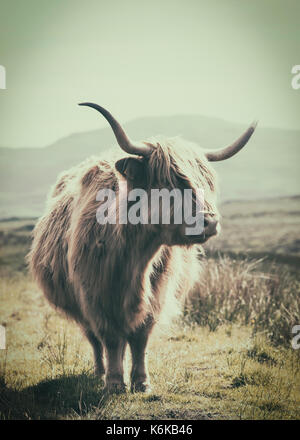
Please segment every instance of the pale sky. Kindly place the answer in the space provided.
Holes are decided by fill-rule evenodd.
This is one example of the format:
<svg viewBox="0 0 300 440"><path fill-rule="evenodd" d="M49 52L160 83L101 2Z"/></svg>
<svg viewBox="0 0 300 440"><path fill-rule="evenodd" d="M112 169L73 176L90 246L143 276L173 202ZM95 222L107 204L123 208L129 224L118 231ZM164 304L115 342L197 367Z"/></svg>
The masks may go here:
<svg viewBox="0 0 300 440"><path fill-rule="evenodd" d="M291 86L291 68L300 63L300 0L159 0L144 1L96 0L0 0L0 64L6 67L7 90L0 90L0 146L11 147L35 146L42 147L74 132L98 129L107 125L98 115L76 106L79 101L92 101L106 107L123 122L140 117L181 114L198 114L217 117L247 124L256 118L264 126L300 129L300 89L294 91Z"/></svg>

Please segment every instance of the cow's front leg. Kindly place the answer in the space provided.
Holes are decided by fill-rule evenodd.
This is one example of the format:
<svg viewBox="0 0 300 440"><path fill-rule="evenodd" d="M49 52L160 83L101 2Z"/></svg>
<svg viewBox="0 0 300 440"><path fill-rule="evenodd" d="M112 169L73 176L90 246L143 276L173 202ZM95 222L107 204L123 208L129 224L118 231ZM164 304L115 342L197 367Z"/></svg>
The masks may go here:
<svg viewBox="0 0 300 440"><path fill-rule="evenodd" d="M124 373L123 368L124 355L127 341L121 337L117 338L113 338L104 338L103 340L105 347L107 360L105 382L105 391L112 393L118 393L125 392L126 388L123 377Z"/></svg>
<svg viewBox="0 0 300 440"><path fill-rule="evenodd" d="M131 384L131 392L151 392L150 380L148 372L147 363L147 356L146 349L149 337L154 324L153 320L150 316L149 319L133 333L129 334L128 341L130 346L132 357Z"/></svg>
<svg viewBox="0 0 300 440"><path fill-rule="evenodd" d="M102 378L103 377L105 373L105 369L103 359L103 349L102 344L100 339L98 339L92 331L88 329L84 329L84 332L87 338L92 346L94 355L94 367L95 375Z"/></svg>

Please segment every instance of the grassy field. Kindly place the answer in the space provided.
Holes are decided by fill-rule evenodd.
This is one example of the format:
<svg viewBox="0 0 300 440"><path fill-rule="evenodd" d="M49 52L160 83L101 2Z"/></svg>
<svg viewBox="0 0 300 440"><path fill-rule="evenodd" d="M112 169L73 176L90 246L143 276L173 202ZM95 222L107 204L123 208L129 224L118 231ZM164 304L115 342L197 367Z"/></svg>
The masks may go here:
<svg viewBox="0 0 300 440"><path fill-rule="evenodd" d="M30 231L35 221L14 219L1 223L0 238L1 242L0 265L1 282L0 293L0 323L6 327L7 349L0 351L0 419L249 419L300 419L300 350L291 349L292 327L300 320L299 231L300 220L299 197L274 201L225 204L223 208L223 235L208 247L203 274L185 306L183 316L170 328L158 327L151 340L149 350L149 366L154 392L146 396L140 393L108 396L103 394L103 383L93 376L92 353L89 345L75 325L61 317L49 306L27 272L23 258L28 250ZM126 375L130 366L130 354L126 353Z"/></svg>

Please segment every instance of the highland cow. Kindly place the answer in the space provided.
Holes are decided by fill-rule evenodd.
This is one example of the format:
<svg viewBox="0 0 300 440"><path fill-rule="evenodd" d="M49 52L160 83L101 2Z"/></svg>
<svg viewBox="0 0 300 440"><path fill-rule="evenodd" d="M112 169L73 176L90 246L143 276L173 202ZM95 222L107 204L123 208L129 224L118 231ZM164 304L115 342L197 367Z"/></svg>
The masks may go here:
<svg viewBox="0 0 300 440"><path fill-rule="evenodd" d="M219 225L219 216L216 204L216 175L208 162L227 159L237 153L248 141L255 129L254 123L232 146L216 151L203 151L196 145L178 138L166 139L162 137L153 138L146 142L132 143L121 126L109 112L96 104L82 103L99 111L109 122L121 149L116 149L100 157L91 157L79 165L61 174L50 194L45 215L38 221L33 233L33 242L29 257L31 270L49 302L79 324L93 348L96 375L105 375L105 386L107 391L124 391L123 360L125 349L128 343L132 354L131 391L150 391L150 383L146 359L146 349L149 337L156 322L165 316L170 317L176 310L199 276L201 244L218 233ZM152 188L187 189L203 188L205 196L204 205L204 228L200 235L185 235L185 224L129 224L99 224L95 216L100 203L95 199L100 188L112 188L121 198L124 182L129 189L142 188L149 192Z"/></svg>

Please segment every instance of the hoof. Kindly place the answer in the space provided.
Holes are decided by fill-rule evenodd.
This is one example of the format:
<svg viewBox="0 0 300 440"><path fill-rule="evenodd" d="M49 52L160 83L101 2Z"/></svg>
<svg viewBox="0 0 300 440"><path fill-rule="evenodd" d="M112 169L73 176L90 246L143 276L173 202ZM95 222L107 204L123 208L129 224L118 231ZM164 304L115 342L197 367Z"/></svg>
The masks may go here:
<svg viewBox="0 0 300 440"><path fill-rule="evenodd" d="M94 375L100 379L104 380L105 374L105 370L101 368L97 368L97 366L94 370Z"/></svg>
<svg viewBox="0 0 300 440"><path fill-rule="evenodd" d="M104 388L104 392L108 394L121 394L126 392L126 385L123 383L106 383L105 387Z"/></svg>
<svg viewBox="0 0 300 440"><path fill-rule="evenodd" d="M148 394L152 392L151 386L150 383L144 381L142 382L133 382L131 385L131 391L132 393L139 392L147 393Z"/></svg>

